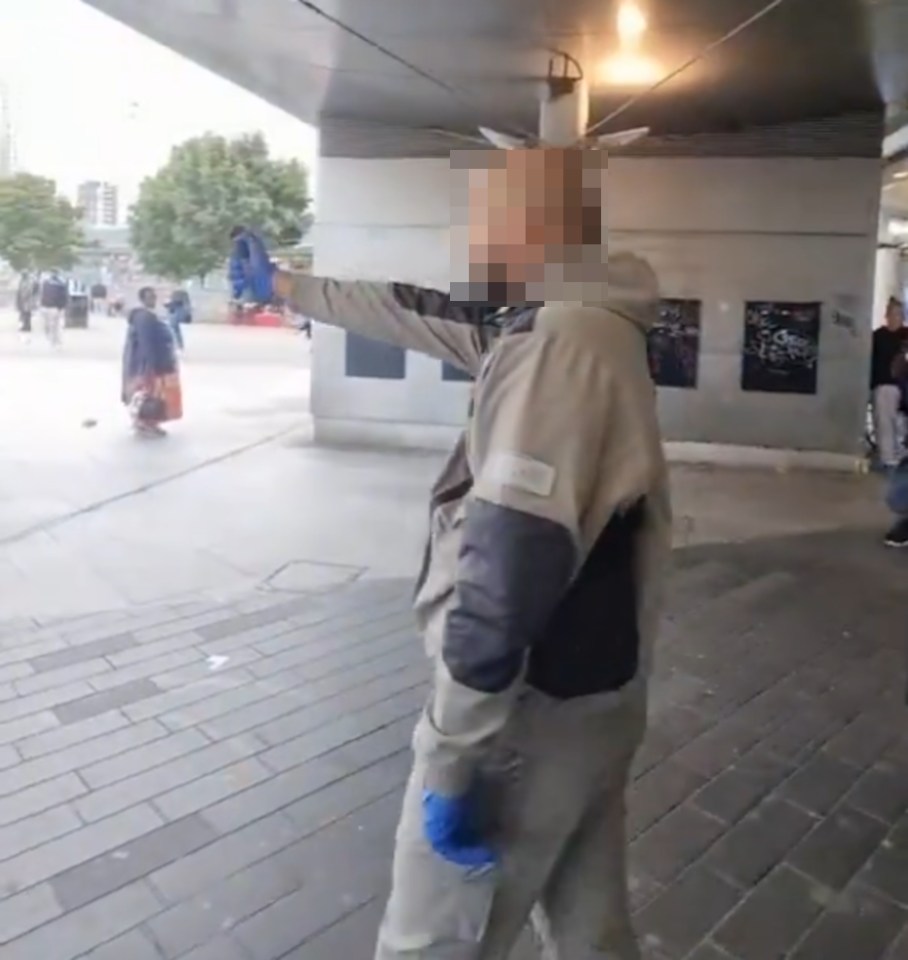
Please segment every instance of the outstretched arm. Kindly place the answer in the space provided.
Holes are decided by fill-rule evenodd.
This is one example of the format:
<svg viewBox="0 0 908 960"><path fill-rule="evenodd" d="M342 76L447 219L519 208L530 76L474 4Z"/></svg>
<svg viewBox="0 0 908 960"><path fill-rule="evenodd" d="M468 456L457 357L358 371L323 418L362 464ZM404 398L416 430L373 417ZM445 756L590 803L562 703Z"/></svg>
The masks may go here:
<svg viewBox="0 0 908 960"><path fill-rule="evenodd" d="M417 351L450 363L474 375L478 372L482 358L497 331L494 319L496 308L483 304L456 303L442 292L406 284L359 281L340 281L282 270L274 274L274 291L302 315L374 339Z"/></svg>

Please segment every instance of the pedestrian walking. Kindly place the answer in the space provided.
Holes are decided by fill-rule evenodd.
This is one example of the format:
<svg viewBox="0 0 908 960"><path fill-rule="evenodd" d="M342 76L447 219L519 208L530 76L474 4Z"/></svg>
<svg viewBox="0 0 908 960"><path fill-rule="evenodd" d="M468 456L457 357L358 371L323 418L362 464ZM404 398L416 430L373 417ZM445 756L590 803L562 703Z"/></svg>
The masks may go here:
<svg viewBox="0 0 908 960"><path fill-rule="evenodd" d="M29 339L32 331L32 318L39 301L39 287L37 279L30 271L26 270L21 274L16 294L16 305L19 323L19 331L24 339Z"/></svg>
<svg viewBox="0 0 908 960"><path fill-rule="evenodd" d="M185 347L184 342L183 326L191 322L192 318L191 309L191 304L188 294L183 290L174 290L165 307L167 316L177 349L182 353Z"/></svg>
<svg viewBox="0 0 908 960"><path fill-rule="evenodd" d="M162 424L182 418L182 391L179 368L173 336L169 325L156 314L157 296L153 288L146 287L139 291L139 305L129 313L122 363L122 402L128 407L135 431L142 436L161 436L165 434Z"/></svg>
<svg viewBox="0 0 908 960"><path fill-rule="evenodd" d="M65 311L68 301L68 286L66 282L57 270L51 270L42 280L40 290L40 307L45 337L51 345L56 347L60 345Z"/></svg>

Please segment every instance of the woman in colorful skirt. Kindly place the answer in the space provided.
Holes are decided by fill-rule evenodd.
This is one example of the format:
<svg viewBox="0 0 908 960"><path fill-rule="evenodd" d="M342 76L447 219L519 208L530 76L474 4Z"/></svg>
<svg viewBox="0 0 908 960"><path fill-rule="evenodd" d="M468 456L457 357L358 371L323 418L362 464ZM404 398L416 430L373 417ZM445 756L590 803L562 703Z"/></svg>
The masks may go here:
<svg viewBox="0 0 908 960"><path fill-rule="evenodd" d="M130 311L123 357L122 387L122 401L128 407L136 432L142 436L164 436L162 424L182 418L182 392L176 346L170 325L155 313L157 298L153 288L147 287L139 291L140 305Z"/></svg>

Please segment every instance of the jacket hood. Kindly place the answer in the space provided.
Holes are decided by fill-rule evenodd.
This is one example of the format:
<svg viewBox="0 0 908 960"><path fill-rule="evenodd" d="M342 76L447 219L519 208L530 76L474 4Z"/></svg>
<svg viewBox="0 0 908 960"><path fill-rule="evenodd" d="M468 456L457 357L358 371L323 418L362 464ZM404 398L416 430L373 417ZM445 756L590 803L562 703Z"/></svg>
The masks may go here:
<svg viewBox="0 0 908 960"><path fill-rule="evenodd" d="M631 253L622 252L607 256L606 262L606 286L604 307L636 324L644 333L648 333L658 318L660 294L658 280L654 270L646 259Z"/></svg>

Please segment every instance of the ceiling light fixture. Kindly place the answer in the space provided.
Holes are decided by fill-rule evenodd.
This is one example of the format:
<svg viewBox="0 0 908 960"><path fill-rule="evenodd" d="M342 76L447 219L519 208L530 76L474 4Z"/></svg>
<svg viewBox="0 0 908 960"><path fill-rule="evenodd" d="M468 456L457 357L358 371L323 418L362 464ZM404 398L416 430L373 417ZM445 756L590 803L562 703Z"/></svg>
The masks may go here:
<svg viewBox="0 0 908 960"><path fill-rule="evenodd" d="M647 18L639 6L632 0L627 0L619 7L617 19L617 29L622 48L636 48L648 27Z"/></svg>
<svg viewBox="0 0 908 960"><path fill-rule="evenodd" d="M651 58L631 53L620 53L604 61L602 68L602 78L610 85L621 87L636 87L645 86L656 82L663 76L664 72L657 62Z"/></svg>

